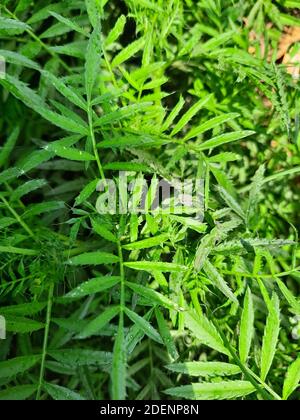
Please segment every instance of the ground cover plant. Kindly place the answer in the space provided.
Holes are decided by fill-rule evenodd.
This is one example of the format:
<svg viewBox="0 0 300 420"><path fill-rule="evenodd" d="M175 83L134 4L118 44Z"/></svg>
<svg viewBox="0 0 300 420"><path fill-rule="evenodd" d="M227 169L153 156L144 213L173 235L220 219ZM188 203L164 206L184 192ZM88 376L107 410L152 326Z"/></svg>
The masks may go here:
<svg viewBox="0 0 300 420"><path fill-rule="evenodd" d="M60 1L2 0L0 12L0 317L0 399L110 399L153 400L192 399L299 400L300 371L299 343L300 333L300 282L298 237L300 204L300 116L299 112L300 2L285 0L92 0ZM203 195L200 218L185 207L180 213L163 211L163 200L156 195L158 181L203 180ZM120 211L128 192L121 180L125 173L132 186L127 211ZM119 200L115 206L111 186L116 184ZM111 206L108 212L100 211L105 201ZM143 197L143 184L148 186L147 197ZM192 197L181 196L184 206ZM138 205L143 211L133 211Z"/></svg>

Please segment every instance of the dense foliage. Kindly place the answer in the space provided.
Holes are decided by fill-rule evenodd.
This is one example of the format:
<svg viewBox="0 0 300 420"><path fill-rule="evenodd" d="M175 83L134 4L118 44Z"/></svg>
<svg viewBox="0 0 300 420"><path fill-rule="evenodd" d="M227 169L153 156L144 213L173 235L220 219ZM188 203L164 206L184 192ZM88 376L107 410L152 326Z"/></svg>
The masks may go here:
<svg viewBox="0 0 300 420"><path fill-rule="evenodd" d="M300 26L299 1L243 0L41 0L2 0L0 19L0 55L6 63L6 73L0 77L0 314L6 321L6 340L0 340L0 399L264 399L299 399L300 280L298 236L300 203L300 122L299 73L296 60L287 65L278 55L284 32ZM159 180L204 179L203 221L186 212L175 214L152 209L154 187L149 189L144 213L99 214L96 201L109 190L95 191L100 179L118 180L121 170L135 181L132 200L137 205L142 201L139 180L153 186ZM299 37L286 47L291 57L299 55ZM120 183L120 196L126 194Z"/></svg>

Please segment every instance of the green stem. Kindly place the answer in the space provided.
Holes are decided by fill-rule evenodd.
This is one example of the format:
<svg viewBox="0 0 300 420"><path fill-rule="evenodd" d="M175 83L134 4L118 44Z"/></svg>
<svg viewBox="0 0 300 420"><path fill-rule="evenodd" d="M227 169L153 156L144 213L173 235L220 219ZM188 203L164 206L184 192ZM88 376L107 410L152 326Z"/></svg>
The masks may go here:
<svg viewBox="0 0 300 420"><path fill-rule="evenodd" d="M41 363L39 380L36 398L36 400L40 400L41 394L44 378L45 368L45 364L47 352L48 341L50 324L51 320L51 316L53 300L54 287L54 283L51 283L48 294L48 301L47 306L46 321L44 333L44 337Z"/></svg>
<svg viewBox="0 0 300 420"><path fill-rule="evenodd" d="M35 239L35 236L33 232L29 227L21 218L16 211L12 208L8 202L2 194L0 194L0 198L7 208L18 222L30 236L34 239Z"/></svg>
<svg viewBox="0 0 300 420"><path fill-rule="evenodd" d="M101 178L104 182L106 186L106 182L104 173L103 169L99 155L96 142L93 126L93 120L91 102L89 98L88 100L88 120L90 136L91 137L94 155L96 160L100 175Z"/></svg>
<svg viewBox="0 0 300 420"><path fill-rule="evenodd" d="M118 251L120 262L120 272L121 282L120 301L120 306L121 312L123 312L125 307L125 280L124 263L122 249L121 241L119 239L118 244Z"/></svg>

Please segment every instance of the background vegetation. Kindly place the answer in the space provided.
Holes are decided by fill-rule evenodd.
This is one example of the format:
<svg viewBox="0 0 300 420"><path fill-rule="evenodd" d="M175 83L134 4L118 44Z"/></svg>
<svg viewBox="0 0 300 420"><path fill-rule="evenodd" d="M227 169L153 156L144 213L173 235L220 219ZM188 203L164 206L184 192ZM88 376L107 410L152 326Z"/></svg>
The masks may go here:
<svg viewBox="0 0 300 420"><path fill-rule="evenodd" d="M7 339L0 341L0 399L240 399L299 399L300 360L298 356L300 332L300 284L298 236L300 203L299 69L300 39L299 1L241 0L69 0L55 2L47 0L2 0L0 20L0 54L7 62L7 75L0 80L0 284L1 314L7 321ZM205 216L202 224L187 215L177 216L157 214L99 216L95 207L98 194L95 190L99 178L117 178L120 170L127 170L141 178L205 178Z"/></svg>

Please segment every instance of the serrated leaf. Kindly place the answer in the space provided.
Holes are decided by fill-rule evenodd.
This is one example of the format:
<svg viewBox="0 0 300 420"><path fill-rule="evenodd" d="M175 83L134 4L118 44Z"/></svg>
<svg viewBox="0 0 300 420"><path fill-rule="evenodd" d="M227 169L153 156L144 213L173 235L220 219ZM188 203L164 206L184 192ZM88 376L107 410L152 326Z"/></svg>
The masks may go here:
<svg viewBox="0 0 300 420"><path fill-rule="evenodd" d="M246 381L226 381L228 382L204 383L197 383L169 389L163 392L167 394L177 398L182 398L194 400L220 400L235 399L239 397L243 397L252 393L256 390L251 383Z"/></svg>
<svg viewBox="0 0 300 420"><path fill-rule="evenodd" d="M201 144L197 145L197 149L198 151L202 151L212 149L219 146L239 140L252 135L256 133L253 131L247 130L245 131L240 131L229 133L223 134L213 138Z"/></svg>
<svg viewBox="0 0 300 420"><path fill-rule="evenodd" d="M0 400L12 401L15 400L25 400L30 397L32 396L32 395L36 390L37 386L35 385L19 385L14 387L10 387L4 390L0 391Z"/></svg>
<svg viewBox="0 0 300 420"><path fill-rule="evenodd" d="M146 239L140 241L125 245L123 245L123 249L128 250L137 250L150 248L155 246L162 245L169 239L169 235L167 234L162 234L157 236Z"/></svg>
<svg viewBox="0 0 300 420"><path fill-rule="evenodd" d="M96 220L95 219L91 219L92 226L95 233L96 233L105 239L111 242L116 243L118 242L118 238L109 230L102 224Z"/></svg>
<svg viewBox="0 0 300 420"><path fill-rule="evenodd" d="M90 265L109 264L113 264L117 262L119 262L119 257L116 256L112 254L105 252L92 252L88 253L84 253L80 255L73 257L66 262L70 265L78 266L85 265Z"/></svg>
<svg viewBox="0 0 300 420"><path fill-rule="evenodd" d="M26 30L30 29L30 26L25 23L15 19L11 19L1 16L0 17L0 30L12 30L17 32L15 33L22 33Z"/></svg>
<svg viewBox="0 0 300 420"><path fill-rule="evenodd" d="M300 357L298 357L289 367L287 373L283 386L283 400L287 400L291 394L295 391L299 384L300 380Z"/></svg>
<svg viewBox="0 0 300 420"><path fill-rule="evenodd" d="M33 367L40 360L41 356L39 355L35 356L33 355L31 356L24 356L18 357L4 361L0 362L0 378L10 378L15 376L20 373L27 371Z"/></svg>
<svg viewBox="0 0 300 420"><path fill-rule="evenodd" d="M97 77L99 73L102 55L102 42L100 34L100 27L99 29L100 21L97 25L92 33L89 40L87 47L85 61L86 59L85 66L85 86L88 102L91 100L93 88L95 84Z"/></svg>
<svg viewBox="0 0 300 420"><path fill-rule="evenodd" d="M133 262L125 263L124 265L129 268L136 270L142 270L150 272L154 271L169 272L179 272L186 271L187 267L178 264L172 263L157 262L145 261L139 261L137 262Z"/></svg>
<svg viewBox="0 0 300 420"><path fill-rule="evenodd" d="M112 353L108 352L86 349L62 349L60 350L49 350L48 354L57 361L67 366L76 368L79 366L101 366L110 365L112 361Z"/></svg>
<svg viewBox="0 0 300 420"><path fill-rule="evenodd" d="M241 373L239 366L227 363L219 362L199 362L195 361L193 362L187 362L183 363L173 364L166 366L171 371L197 377L204 376L214 377L215 376L229 376L239 374Z"/></svg>
<svg viewBox="0 0 300 420"><path fill-rule="evenodd" d="M122 49L120 53L114 58L111 64L112 68L119 66L124 62L133 57L136 53L142 49L145 43L145 38L141 38L133 42L126 47Z"/></svg>
<svg viewBox="0 0 300 420"><path fill-rule="evenodd" d="M199 111L202 108L209 102L213 95L209 95L202 99L201 99L188 110L181 118L175 126L171 133L171 137L175 135L183 129L189 122Z"/></svg>
<svg viewBox="0 0 300 420"><path fill-rule="evenodd" d="M160 308L155 308L155 313L159 329L160 335L162 338L168 352L172 360L177 360L179 356L176 347L174 340L170 332L169 326L166 321L164 317L162 312L158 309Z"/></svg>
<svg viewBox="0 0 300 420"><path fill-rule="evenodd" d="M89 337L90 337L98 333L120 312L120 308L111 306L112 307L109 307L105 310L98 316L87 324L83 329L83 330L75 337L79 339L83 339Z"/></svg>
<svg viewBox="0 0 300 420"><path fill-rule="evenodd" d="M241 319L239 337L239 351L240 359L243 364L246 364L249 354L252 340L254 332L254 314L253 301L251 292L250 288L248 288L245 296Z"/></svg>
<svg viewBox="0 0 300 420"><path fill-rule="evenodd" d="M201 343L220 352L224 354L229 355L229 353L224 344L222 339L218 333L214 325L203 315L197 314L191 311L184 312L184 320L186 326Z"/></svg>
<svg viewBox="0 0 300 420"><path fill-rule="evenodd" d="M131 319L131 321L135 324L151 339L161 344L162 344L162 340L159 334L146 319L140 316L136 313L132 311L127 308L125 308L125 312L127 316Z"/></svg>
<svg viewBox="0 0 300 420"><path fill-rule="evenodd" d="M18 126L13 129L13 130L4 144L2 148L0 148L0 167L1 167L6 163L9 158L10 155L14 148L19 136L20 132L20 128ZM1 56L1 51L0 54Z"/></svg>
<svg viewBox="0 0 300 420"><path fill-rule="evenodd" d="M44 383L43 388L54 400L68 400L72 401L77 400L84 400L86 399L76 392L73 391L65 387L53 384L48 383Z"/></svg>
<svg viewBox="0 0 300 420"><path fill-rule="evenodd" d="M8 332L21 333L30 333L44 328L44 324L27 318L12 316L10 315L6 317L6 328Z"/></svg>
<svg viewBox="0 0 300 420"><path fill-rule="evenodd" d="M204 271L208 278L216 288L217 288L229 299L233 302L237 304L238 304L238 301L236 297L226 282L216 268L212 265L208 259L204 262L204 263L203 267Z"/></svg>
<svg viewBox="0 0 300 420"><path fill-rule="evenodd" d="M126 285L132 289L135 293L145 298L155 305L158 304L169 309L178 310L180 309L177 304L173 303L170 299L158 292L154 290L134 283L128 282L126 282Z"/></svg>
<svg viewBox="0 0 300 420"><path fill-rule="evenodd" d="M28 194L34 191L47 185L47 181L43 179L38 179L36 180L32 180L27 182L20 186L12 192L10 199L12 201L16 201L22 198L23 196Z"/></svg>
<svg viewBox="0 0 300 420"><path fill-rule="evenodd" d="M300 315L300 303L296 298L286 286L279 278L277 278L275 279L281 292L282 293L289 304L291 308L291 309L296 315Z"/></svg>
<svg viewBox="0 0 300 420"><path fill-rule="evenodd" d="M114 276L108 276L106 277L98 277L82 283L71 291L64 295L65 298L80 298L91 294L98 293L105 290L109 289L113 287L120 282L120 277Z"/></svg>
<svg viewBox="0 0 300 420"><path fill-rule="evenodd" d="M37 302L33 302L20 304L18 305L13 305L2 307L0 307L0 314L7 316L7 315L18 316L24 316L33 315L41 311L47 306L47 302Z"/></svg>
<svg viewBox="0 0 300 420"><path fill-rule="evenodd" d="M233 119L238 117L240 115L237 113L229 113L231 114L226 114L218 116L202 124L198 127L193 128L185 137L184 140L188 140L192 138L196 137L205 132L227 122L232 120Z"/></svg>
<svg viewBox="0 0 300 420"><path fill-rule="evenodd" d="M99 181L99 179L96 179L87 184L77 197L75 200L75 205L77 206L83 204L96 190L97 185Z"/></svg>
<svg viewBox="0 0 300 420"><path fill-rule="evenodd" d="M126 21L126 17L125 15L121 15L116 22L114 26L110 32L109 33L105 41L105 47L107 47L116 41L120 36L123 32L125 27Z"/></svg>
<svg viewBox="0 0 300 420"><path fill-rule="evenodd" d="M57 20L65 25L71 29L85 36L87 35L87 32L72 20L69 19L64 17L61 15L52 11L50 14L57 19Z"/></svg>
<svg viewBox="0 0 300 420"><path fill-rule="evenodd" d="M272 297L271 303L264 332L262 347L261 356L261 373L260 375L262 380L265 381L271 367L276 351L280 327L280 320L279 301L278 296L274 293Z"/></svg>
<svg viewBox="0 0 300 420"><path fill-rule="evenodd" d="M74 148L69 148L64 146L54 145L49 144L51 145L47 146L47 150L51 151L52 152L58 156L65 159L76 161L91 161L95 160L95 157L91 154L85 151L78 150Z"/></svg>

